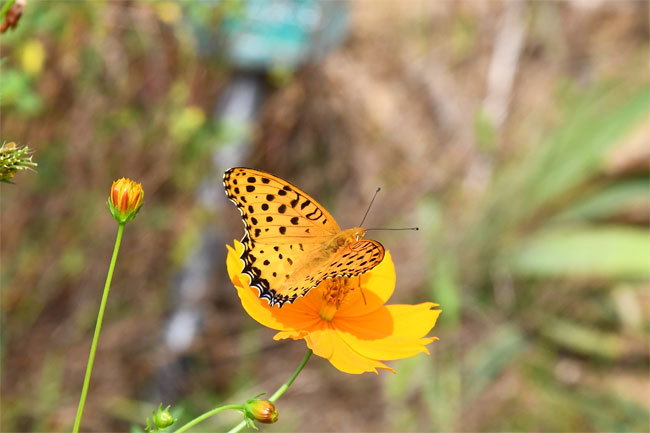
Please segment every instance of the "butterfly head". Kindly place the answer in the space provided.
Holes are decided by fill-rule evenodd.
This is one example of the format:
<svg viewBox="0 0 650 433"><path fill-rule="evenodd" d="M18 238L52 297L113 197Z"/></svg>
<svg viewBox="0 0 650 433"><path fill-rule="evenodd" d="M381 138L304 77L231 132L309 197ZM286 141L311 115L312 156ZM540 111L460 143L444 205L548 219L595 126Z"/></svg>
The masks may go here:
<svg viewBox="0 0 650 433"><path fill-rule="evenodd" d="M332 238L332 240L327 244L326 249L329 253L334 253L339 250L350 244L358 241L364 237L366 231L362 228L353 228L342 231Z"/></svg>

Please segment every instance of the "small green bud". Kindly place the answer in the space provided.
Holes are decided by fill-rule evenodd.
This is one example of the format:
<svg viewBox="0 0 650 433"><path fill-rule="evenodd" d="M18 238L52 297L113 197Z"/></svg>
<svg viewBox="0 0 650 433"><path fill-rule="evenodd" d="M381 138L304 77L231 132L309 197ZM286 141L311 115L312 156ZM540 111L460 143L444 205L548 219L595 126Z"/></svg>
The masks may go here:
<svg viewBox="0 0 650 433"><path fill-rule="evenodd" d="M164 410L161 403L156 411L152 411L151 421L147 417L146 422L147 425L145 429L148 432L152 433L161 432L168 427L175 423L177 420L171 413L169 404Z"/></svg>
<svg viewBox="0 0 650 433"><path fill-rule="evenodd" d="M245 415L248 420L253 419L265 424L275 423L278 419L278 411L272 402L266 400L250 399L245 405Z"/></svg>

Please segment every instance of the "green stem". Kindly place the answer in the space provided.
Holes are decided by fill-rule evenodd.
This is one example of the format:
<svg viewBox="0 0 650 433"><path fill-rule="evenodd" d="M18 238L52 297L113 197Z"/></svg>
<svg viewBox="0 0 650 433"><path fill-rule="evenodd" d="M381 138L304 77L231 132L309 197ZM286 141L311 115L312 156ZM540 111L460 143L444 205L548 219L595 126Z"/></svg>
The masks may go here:
<svg viewBox="0 0 650 433"><path fill-rule="evenodd" d="M245 405L227 405L218 407L207 412L195 418L184 425L173 433L181 433L185 431L204 420L222 411L230 409L234 409L243 410Z"/></svg>
<svg viewBox="0 0 650 433"><path fill-rule="evenodd" d="M310 358L313 352L311 349L308 349L303 359L292 375L269 399L269 401L274 402L278 399L285 393L295 380L306 364ZM246 425L246 421L241 422L227 433L235 433L240 432Z"/></svg>
<svg viewBox="0 0 650 433"><path fill-rule="evenodd" d="M311 349L308 349L303 359L290 378L269 398L269 401L274 402L285 393L295 380L299 374L305 366L310 358L313 352Z"/></svg>
<svg viewBox="0 0 650 433"><path fill-rule="evenodd" d="M7 0L3 5L1 10L0 11L0 21L4 21L4 19L7 13L11 7L15 2L15 0Z"/></svg>
<svg viewBox="0 0 650 433"><path fill-rule="evenodd" d="M124 228L124 224L119 224L114 249L107 276L98 315L94 334L92 342L86 370L82 391L73 429L73 433L78 433L84 408L91 375L100 332L102 324L104 312L109 292L111 282Z"/></svg>

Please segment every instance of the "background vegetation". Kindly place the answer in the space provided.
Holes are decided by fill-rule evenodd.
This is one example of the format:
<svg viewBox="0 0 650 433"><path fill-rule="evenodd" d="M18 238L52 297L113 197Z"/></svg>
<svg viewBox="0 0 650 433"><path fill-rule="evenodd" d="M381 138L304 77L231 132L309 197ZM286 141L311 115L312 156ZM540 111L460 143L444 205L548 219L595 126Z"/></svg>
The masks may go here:
<svg viewBox="0 0 650 433"><path fill-rule="evenodd" d="M350 30L344 43L328 55L294 71L274 69L268 77L268 96L250 136L254 147L244 164L267 170L293 181L329 207L342 227L356 226L375 187L384 187L367 224L374 226L421 226L421 232L375 233L396 260L398 285L392 302L437 301L443 309L431 355L392 363L398 374L347 376L315 357L279 404L280 422L267 431L650 431L650 293L649 190L650 148L648 68L648 3L639 1L493 2L410 2L350 2ZM197 227L209 224L227 233L221 245L243 235L237 212L221 194L213 210L197 202L195 191L211 172L210 155L226 141L230 129L212 116L222 89L236 73L216 44L206 51L204 28L218 33L225 15L236 13L243 3L107 2L29 2L16 29L1 36L0 117L1 139L33 148L38 171L17 173L14 185L0 184L2 319L1 431L67 431L72 425L115 229L105 203L112 180L125 175L142 182L146 193L143 211L127 229L117 266L82 428L87 431L123 431L140 424L162 398L184 420L220 404L241 401L257 393L275 389L297 365L304 351L303 342L277 342L242 311L220 261L213 264L214 282L200 301L203 318L199 338L179 355L164 344L165 321L178 306L170 287L181 266L201 237ZM195 430L212 431L234 426L235 415L221 415Z"/></svg>

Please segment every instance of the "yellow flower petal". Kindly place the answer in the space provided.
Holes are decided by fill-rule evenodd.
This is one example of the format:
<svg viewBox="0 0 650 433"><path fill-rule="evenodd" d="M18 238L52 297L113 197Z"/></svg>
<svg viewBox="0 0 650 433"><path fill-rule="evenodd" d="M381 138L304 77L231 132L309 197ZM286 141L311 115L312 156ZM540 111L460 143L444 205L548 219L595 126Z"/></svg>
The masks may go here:
<svg viewBox="0 0 650 433"><path fill-rule="evenodd" d="M350 347L362 356L374 359L389 360L393 360L407 358L422 353L429 353L425 346L437 339L436 337L413 339L405 339L393 336L389 336L382 339L372 340L362 340L352 334L340 330L339 334L342 340Z"/></svg>
<svg viewBox="0 0 650 433"><path fill-rule="evenodd" d="M394 371L380 361L406 358L422 352L428 353L425 346L438 338L433 337L423 338L435 324L441 311L433 308L439 306L431 302L417 305L399 305L383 306L394 290L395 280L394 264L388 251L382 263L362 276L349 279L346 283L348 287L358 285L354 290L350 291L331 321L323 320L320 315L331 283L329 279L292 304L287 304L282 308L270 307L267 301L259 298L259 292L250 286L250 278L242 273L244 262L240 259L244 246L235 240L234 248L228 246L227 266L229 275L248 314L263 325L280 331L274 336L274 340L287 339L304 339L315 355L328 359L334 367L346 373L357 374L385 369Z"/></svg>
<svg viewBox="0 0 650 433"><path fill-rule="evenodd" d="M432 310L438 304L428 303L416 305L391 305L383 307L366 316L336 321L335 325L342 339L352 348L364 356L376 359L389 360L400 359L412 356L422 352L429 353L425 346L436 339L435 337L421 338L428 333L435 324L441 310Z"/></svg>
<svg viewBox="0 0 650 433"><path fill-rule="evenodd" d="M281 331L275 334L274 339L275 340L292 339L296 340L305 338L305 336L309 334L305 331L300 330L302 331Z"/></svg>
<svg viewBox="0 0 650 433"><path fill-rule="evenodd" d="M328 359L334 366L341 371L352 374L359 374L367 372L373 372L377 373L377 369L387 369L393 371L380 361L362 356L347 345L329 323L323 322L319 329L310 331L305 339L309 348L313 350L315 355Z"/></svg>
<svg viewBox="0 0 650 433"><path fill-rule="evenodd" d="M333 366L342 371L351 374L359 374L367 372L372 372L377 373L377 369L385 369L395 373L393 369L387 366L379 360L369 358L362 355L355 351L337 334L331 337L334 349L332 355L329 359Z"/></svg>
<svg viewBox="0 0 650 433"><path fill-rule="evenodd" d="M313 350L314 354L323 358L330 359L334 352L335 343L332 338L336 333L332 328L330 323L323 321L321 321L316 328L310 330L305 339L309 348Z"/></svg>
<svg viewBox="0 0 650 433"><path fill-rule="evenodd" d="M391 315L394 328L393 335L405 338L420 338L428 334L435 325L442 310L434 308L440 306L435 303L428 302L415 305L390 305L386 306Z"/></svg>

